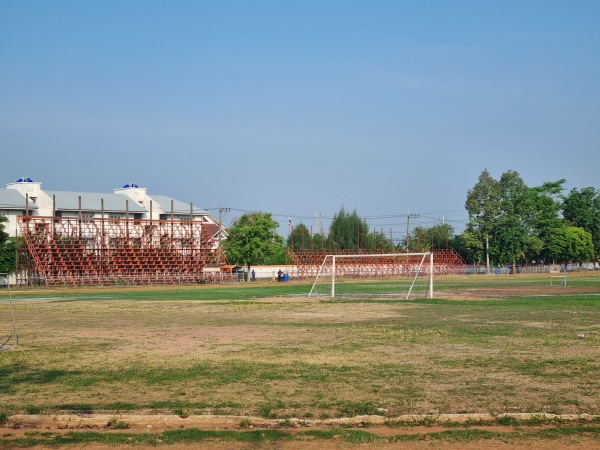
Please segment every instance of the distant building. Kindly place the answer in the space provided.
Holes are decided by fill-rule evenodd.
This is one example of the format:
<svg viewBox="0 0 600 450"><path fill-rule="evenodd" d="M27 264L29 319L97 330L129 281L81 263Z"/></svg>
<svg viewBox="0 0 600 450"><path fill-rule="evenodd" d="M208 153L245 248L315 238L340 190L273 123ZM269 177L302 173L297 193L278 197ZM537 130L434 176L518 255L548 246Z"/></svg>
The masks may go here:
<svg viewBox="0 0 600 450"><path fill-rule="evenodd" d="M147 189L133 183L114 189L112 193L83 192L44 190L41 183L28 178L22 178L12 183L8 183L6 189L0 189L0 214L9 218L4 230L12 237L20 234L17 216L34 216L63 218L122 218L164 220L189 220L200 221L209 228L215 241L219 242L227 237L226 229L219 225L218 219L210 212L164 195L148 195Z"/></svg>

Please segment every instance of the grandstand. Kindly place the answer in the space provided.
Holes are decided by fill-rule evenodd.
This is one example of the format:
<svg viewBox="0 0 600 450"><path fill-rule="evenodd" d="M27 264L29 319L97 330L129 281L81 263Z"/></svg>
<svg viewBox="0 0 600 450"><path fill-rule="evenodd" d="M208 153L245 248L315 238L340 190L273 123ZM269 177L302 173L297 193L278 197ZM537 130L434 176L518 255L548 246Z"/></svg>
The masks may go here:
<svg viewBox="0 0 600 450"><path fill-rule="evenodd" d="M19 249L17 265L17 283L22 284L68 285L159 284L183 284L198 283L209 277L203 270L206 265L226 263L219 247L215 247L213 239L214 228L197 221L180 221L129 219L87 219L65 218L57 219L27 216L18 218L24 245Z"/></svg>
<svg viewBox="0 0 600 450"><path fill-rule="evenodd" d="M326 255L359 254L363 253L366 254L378 253L368 249L356 250L334 250L330 249L322 250L301 251L288 249L288 257L292 264L296 266L297 273L300 278L309 279L314 279L317 275L318 271L324 260ZM449 274L464 274L466 269L466 263L455 250L449 247L442 249L434 249L434 272L436 275ZM363 260L355 259L353 264L365 266L367 272L376 275L379 271L383 270L381 262L370 257Z"/></svg>
<svg viewBox="0 0 600 450"><path fill-rule="evenodd" d="M226 229L210 212L163 195L148 195L147 190L133 183L129 183L108 193L54 191L43 190L40 183L27 178L22 178L0 190L0 213L8 218L6 230L12 236L22 236L18 242L16 283L21 284L65 285L126 283L131 284L149 284L194 283L215 276L204 274L204 267L209 264L225 264L226 260L220 248L220 242L227 237Z"/></svg>

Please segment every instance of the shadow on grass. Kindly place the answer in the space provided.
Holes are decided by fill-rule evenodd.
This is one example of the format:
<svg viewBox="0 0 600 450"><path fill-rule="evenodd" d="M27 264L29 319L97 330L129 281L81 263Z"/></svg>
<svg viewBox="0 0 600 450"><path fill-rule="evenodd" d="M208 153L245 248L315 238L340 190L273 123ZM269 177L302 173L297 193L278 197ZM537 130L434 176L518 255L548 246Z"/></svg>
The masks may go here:
<svg viewBox="0 0 600 450"><path fill-rule="evenodd" d="M16 392L16 387L21 384L28 384L41 385L51 383L62 380L68 377L79 374L79 372L75 372L59 369L42 369L27 365L20 364L10 366L0 367L0 393L11 394Z"/></svg>

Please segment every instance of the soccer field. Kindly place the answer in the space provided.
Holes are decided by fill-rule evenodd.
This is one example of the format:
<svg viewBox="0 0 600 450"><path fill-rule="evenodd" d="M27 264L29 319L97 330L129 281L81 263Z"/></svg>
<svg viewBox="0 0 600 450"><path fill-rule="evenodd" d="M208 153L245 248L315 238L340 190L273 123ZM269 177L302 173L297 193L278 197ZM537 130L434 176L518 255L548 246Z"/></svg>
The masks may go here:
<svg viewBox="0 0 600 450"><path fill-rule="evenodd" d="M600 415L600 276L572 276L567 286L547 286L546 277L437 277L435 299L307 299L308 283L247 284L219 286L32 291L12 292L19 345L12 338L0 353L2 412L5 421L16 414L107 414L117 417L124 414L171 414L182 418L208 415L240 417L236 424L243 428L259 418L283 423L322 424L365 415L378 417L389 427L408 415L424 415L431 418L451 414L499 416L506 413L587 414ZM12 335L7 292L0 297L3 341Z"/></svg>

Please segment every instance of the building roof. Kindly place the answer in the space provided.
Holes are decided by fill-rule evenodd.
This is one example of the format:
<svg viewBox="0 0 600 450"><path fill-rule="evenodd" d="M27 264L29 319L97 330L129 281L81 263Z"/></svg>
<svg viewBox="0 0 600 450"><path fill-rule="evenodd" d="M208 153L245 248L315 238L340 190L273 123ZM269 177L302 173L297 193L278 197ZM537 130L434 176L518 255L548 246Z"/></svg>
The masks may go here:
<svg viewBox="0 0 600 450"><path fill-rule="evenodd" d="M211 236L215 237L221 228L219 225L220 224L210 224L208 223L203 226L207 229Z"/></svg>
<svg viewBox="0 0 600 450"><path fill-rule="evenodd" d="M44 190L44 193L51 198L54 196L56 203L56 209L64 211L79 211L79 197L81 197L81 211L102 211L102 201L105 212L117 212L142 213L147 212L145 208L134 200L127 196L110 193L71 192L69 191L52 191Z"/></svg>
<svg viewBox="0 0 600 450"><path fill-rule="evenodd" d="M24 210L27 208L26 201L26 197L16 190L10 189L0 189L0 208L5 210L9 209ZM37 209L37 207L30 199L28 207L32 210Z"/></svg>
<svg viewBox="0 0 600 450"><path fill-rule="evenodd" d="M148 197L154 202L158 204L165 214L171 214L171 202L173 202L173 213L180 215L190 215L190 205L178 200L172 198L167 196L159 195L149 195ZM210 215L211 213L204 209L197 208L192 206L192 210L194 215Z"/></svg>
<svg viewBox="0 0 600 450"><path fill-rule="evenodd" d="M51 201L54 196L56 210L74 212L81 210L87 212L92 211L97 212L103 210L108 213L148 213L148 199L158 206L155 210L162 210L162 214L170 214L172 209L177 216L189 216L191 211L194 216L213 216L208 210L191 206L187 203L162 195L146 195L146 189L142 188L144 194L138 197L124 192L125 188L139 188L134 184L127 184L122 188L116 189L119 193L78 192L70 191L58 191L41 189L41 182L34 182L28 178L23 178L9 185L31 184L37 186L39 193L44 195L35 203L29 200L29 209L37 211L41 208L48 208L48 197ZM0 189L0 209L26 210L26 198L20 185L18 188ZM140 204L143 198L144 204Z"/></svg>

